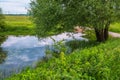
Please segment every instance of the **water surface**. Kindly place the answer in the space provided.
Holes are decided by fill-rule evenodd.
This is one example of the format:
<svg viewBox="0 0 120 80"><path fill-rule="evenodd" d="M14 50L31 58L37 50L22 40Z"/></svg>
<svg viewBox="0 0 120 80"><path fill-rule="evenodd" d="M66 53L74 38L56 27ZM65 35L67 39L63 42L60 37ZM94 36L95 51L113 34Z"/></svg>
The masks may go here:
<svg viewBox="0 0 120 80"><path fill-rule="evenodd" d="M33 36L17 36L19 37L14 36L10 36L1 44L0 49L0 54L2 55L0 59L0 66L1 76L3 76L3 74L7 74L11 72L17 72L23 68L23 67L28 66L32 66L34 67L36 62L41 59L45 56L45 52L46 46L54 44L54 39L56 43L58 41L64 40L64 42L69 41L75 39L83 40L87 40L87 39L80 37L84 34L78 33L77 34L71 33L63 33L61 34L45 38L43 38L39 40L38 39L37 37Z"/></svg>

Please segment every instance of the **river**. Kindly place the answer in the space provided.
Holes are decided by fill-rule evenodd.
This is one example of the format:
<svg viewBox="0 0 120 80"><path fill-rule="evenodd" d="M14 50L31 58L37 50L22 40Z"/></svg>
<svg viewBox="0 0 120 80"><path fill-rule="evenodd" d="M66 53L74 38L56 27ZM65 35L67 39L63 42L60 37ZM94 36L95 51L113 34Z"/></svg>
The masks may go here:
<svg viewBox="0 0 120 80"><path fill-rule="evenodd" d="M35 66L37 61L42 59L45 55L46 46L54 44L54 39L57 43L57 41L65 40L63 41L65 42L76 39L79 40L88 40L82 37L85 34L77 33L70 33L66 32L58 35L56 35L49 37L40 39L40 40L35 36L9 36L1 43L0 50L0 78L3 78L8 76L12 73L17 73L21 71L24 67L28 66L33 67Z"/></svg>

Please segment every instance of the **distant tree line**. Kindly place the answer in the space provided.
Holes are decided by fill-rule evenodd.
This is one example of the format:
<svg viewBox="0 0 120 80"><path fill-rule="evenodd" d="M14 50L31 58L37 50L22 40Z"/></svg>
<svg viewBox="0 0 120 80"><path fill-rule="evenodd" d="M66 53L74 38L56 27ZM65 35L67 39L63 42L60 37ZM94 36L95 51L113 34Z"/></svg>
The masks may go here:
<svg viewBox="0 0 120 80"><path fill-rule="evenodd" d="M14 16L30 16L27 14L5 14L3 15Z"/></svg>

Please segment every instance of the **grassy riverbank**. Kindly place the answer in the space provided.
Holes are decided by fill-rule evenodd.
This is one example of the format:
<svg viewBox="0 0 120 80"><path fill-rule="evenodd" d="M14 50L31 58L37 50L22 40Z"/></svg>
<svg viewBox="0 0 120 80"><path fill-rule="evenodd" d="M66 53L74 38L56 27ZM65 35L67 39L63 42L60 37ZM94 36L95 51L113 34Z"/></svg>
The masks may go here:
<svg viewBox="0 0 120 80"><path fill-rule="evenodd" d="M51 60L44 62L39 62L37 67L34 69L28 69L19 74L12 76L6 80L59 80L63 79L68 80L120 80L120 76L119 78L120 72L120 63L119 65L120 57L120 39L111 39L104 43L100 43L102 44L97 43L93 45L89 44L91 43L85 43L86 47L82 48L82 49L80 48L76 49L72 54L68 55L65 55L62 51L59 58L52 58Z"/></svg>
<svg viewBox="0 0 120 80"><path fill-rule="evenodd" d="M2 31L0 31L0 35L4 36L9 35L34 35L35 33L33 25L34 24L30 21L29 16L5 16L5 19L6 25Z"/></svg>

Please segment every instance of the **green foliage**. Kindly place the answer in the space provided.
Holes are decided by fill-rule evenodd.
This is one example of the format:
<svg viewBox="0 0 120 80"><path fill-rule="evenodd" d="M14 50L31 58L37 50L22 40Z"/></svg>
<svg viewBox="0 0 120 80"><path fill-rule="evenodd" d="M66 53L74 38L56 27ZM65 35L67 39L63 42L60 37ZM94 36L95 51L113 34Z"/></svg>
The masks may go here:
<svg viewBox="0 0 120 80"><path fill-rule="evenodd" d="M70 53L71 52L68 46L65 45L65 43L62 43L65 41L61 41L57 42L54 42L54 44L49 46L47 46L46 50L45 54L46 52L46 58L48 56L49 58L50 55L54 57L60 57L61 53L62 52L66 54Z"/></svg>
<svg viewBox="0 0 120 80"><path fill-rule="evenodd" d="M4 29L5 25L4 16L2 13L2 9L0 7L0 31L4 31L5 27Z"/></svg>
<svg viewBox="0 0 120 80"><path fill-rule="evenodd" d="M53 58L48 61L49 62L43 63L38 63L38 67L37 67L34 69L27 69L26 71L22 71L24 72L12 76L7 79L8 80L63 80L61 79L68 80L120 80L120 63L119 65L120 57L120 39L110 39L112 40L108 40L106 43L102 43L99 45L86 47L81 50L76 50L71 54L66 56L64 52L61 52L59 58Z"/></svg>
<svg viewBox="0 0 120 80"><path fill-rule="evenodd" d="M31 2L31 9L30 13L33 18L34 16L33 20L36 24L37 28L36 26L36 32L40 35L42 36L51 35L51 32L55 33L56 32L57 34L56 30L56 28L58 32L62 30L61 23L58 22L60 22L61 14L60 10L61 12L60 8L61 10L61 5L59 5L56 1L48 0L50 1L46 0L42 1L44 0L36 0L36 2L34 1Z"/></svg>
<svg viewBox="0 0 120 80"><path fill-rule="evenodd" d="M92 41L93 41L97 40L95 39L96 37L95 32L91 27L91 30L86 30L84 34L86 35L82 37L84 37Z"/></svg>
<svg viewBox="0 0 120 80"><path fill-rule="evenodd" d="M70 50L71 48L71 52L72 52L77 49L81 50L85 48L87 48L98 45L99 43L100 42L90 41L85 41L77 40L73 40L66 43L66 45L69 46Z"/></svg>
<svg viewBox="0 0 120 80"><path fill-rule="evenodd" d="M31 2L31 6L30 15L31 15L33 20L36 25L37 31L38 36L43 36L41 37L47 36L51 34L50 32L57 33L55 32L59 33L65 31L70 31L72 30L74 26L83 26L92 27L100 30L105 28L108 27L109 27L110 23L120 20L119 15L120 17L120 12L119 8L120 2L119 0L48 0L36 0Z"/></svg>

